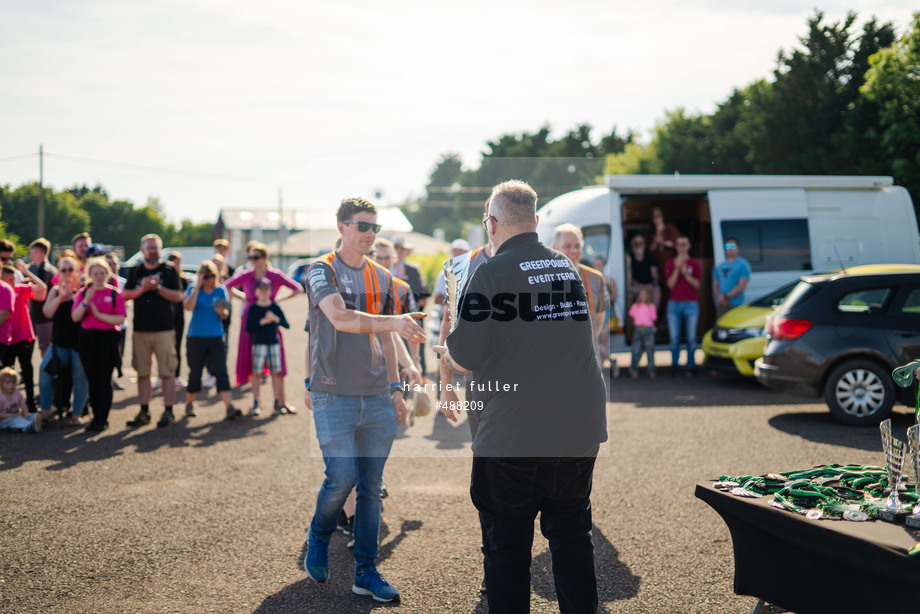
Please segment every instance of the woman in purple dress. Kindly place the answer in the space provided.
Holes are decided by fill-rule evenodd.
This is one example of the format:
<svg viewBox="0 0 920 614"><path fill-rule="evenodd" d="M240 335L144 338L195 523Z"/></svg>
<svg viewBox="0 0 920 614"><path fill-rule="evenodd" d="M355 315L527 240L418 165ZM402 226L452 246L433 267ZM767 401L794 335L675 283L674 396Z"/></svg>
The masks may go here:
<svg viewBox="0 0 920 614"><path fill-rule="evenodd" d="M267 248L262 243L250 243L247 256L252 267L237 269L236 273L223 284L227 289L238 288L245 294L245 307L241 315L241 322L246 322L249 308L257 299L255 290L257 282L263 278L267 278L271 281L272 301L279 302L277 295L282 287L287 287L291 292L279 300L286 300L301 293L303 289L301 285L286 275L281 271L270 266ZM245 326L241 326L236 367L237 385L242 385L250 380L252 370L252 338L250 333L245 330ZM282 375L286 374L286 362L283 343L282 341ZM283 399L279 399L282 412L287 406Z"/></svg>

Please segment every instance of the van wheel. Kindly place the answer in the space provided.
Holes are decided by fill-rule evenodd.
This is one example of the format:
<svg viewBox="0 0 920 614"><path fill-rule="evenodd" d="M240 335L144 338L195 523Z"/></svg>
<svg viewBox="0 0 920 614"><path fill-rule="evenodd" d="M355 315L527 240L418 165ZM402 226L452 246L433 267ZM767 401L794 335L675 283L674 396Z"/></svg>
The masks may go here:
<svg viewBox="0 0 920 614"><path fill-rule="evenodd" d="M843 363L835 368L828 377L825 386L825 399L832 415L839 421L853 425L873 425L878 424L890 415L895 399L894 384L889 373L877 364L868 360L855 359Z"/></svg>

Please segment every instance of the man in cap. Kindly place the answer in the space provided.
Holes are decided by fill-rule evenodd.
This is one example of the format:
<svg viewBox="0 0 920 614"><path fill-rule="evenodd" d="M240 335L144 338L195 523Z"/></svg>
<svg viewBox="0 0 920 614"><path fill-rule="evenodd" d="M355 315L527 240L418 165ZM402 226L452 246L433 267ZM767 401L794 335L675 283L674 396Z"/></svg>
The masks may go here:
<svg viewBox="0 0 920 614"><path fill-rule="evenodd" d="M406 241L405 237L400 235L395 237L393 241L396 259L390 271L393 276L408 283L415 298L419 311L424 311L430 291L422 279L421 271L416 266L406 262L406 258L415 247ZM423 377L426 373L425 344L423 340L419 349L420 363Z"/></svg>
<svg viewBox="0 0 920 614"><path fill-rule="evenodd" d="M437 274L432 294L434 302L440 307L444 304L446 297L446 281L443 266ZM458 238L451 243L450 252L450 259L459 256L471 250L471 246L466 240Z"/></svg>

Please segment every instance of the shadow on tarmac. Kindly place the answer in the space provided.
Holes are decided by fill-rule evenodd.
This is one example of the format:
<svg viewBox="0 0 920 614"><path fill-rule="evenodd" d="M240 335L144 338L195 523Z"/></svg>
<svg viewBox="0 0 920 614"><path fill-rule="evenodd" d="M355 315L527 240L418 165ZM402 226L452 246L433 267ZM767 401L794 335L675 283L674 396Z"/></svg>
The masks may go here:
<svg viewBox="0 0 920 614"><path fill-rule="evenodd" d="M755 379L723 374L714 375L702 368L698 368L693 377L687 377L683 371L674 372L668 367L659 367L655 380L648 380L643 371L639 379L630 378L627 370L622 369L619 377L608 381L609 401L631 404L643 408L699 407L703 406L798 405L816 403L815 399L795 396L768 389L758 383Z"/></svg>
<svg viewBox="0 0 920 614"><path fill-rule="evenodd" d="M882 449L878 426L855 426L843 424L832 417L829 411L816 413L808 412L783 414L772 417L768 422L773 428L809 441L881 453ZM890 415L893 432L900 440L906 441L906 429L914 424L914 415L894 412Z"/></svg>
<svg viewBox="0 0 920 614"><path fill-rule="evenodd" d="M618 551L595 524L592 530L592 540L595 550L595 567L598 580L598 590L599 612L611 612L603 604L634 598L638 595L641 578L633 574L627 565L619 561ZM531 569L531 583L533 592L548 601L557 602L555 587L552 571L552 557L548 548L532 560ZM487 595L483 595L473 614L489 614ZM534 539L540 539L538 535Z"/></svg>
<svg viewBox="0 0 920 614"><path fill-rule="evenodd" d="M154 413L152 425L135 429L112 427L100 433L88 431L83 428L66 427L62 431L56 418L37 438L33 435L2 434L3 444L0 448L0 470L14 469L29 461L54 461L46 469L50 471L61 471L79 463L101 460L123 454L128 450L137 453L151 452L161 448L208 447L226 441L247 437L262 436L261 427L281 417L277 413L256 419L245 416L233 421L223 420L204 422L200 416L190 420L182 416L174 426L160 429L155 426L158 416ZM184 403L175 405L177 414L184 414ZM223 406L218 398L215 403Z"/></svg>
<svg viewBox="0 0 920 614"><path fill-rule="evenodd" d="M307 578L295 583L268 597L254 610L254 614L277 614L282 612L345 613L366 614L376 609L398 607L400 602L380 603L367 596L360 596L352 593L354 562L352 551L346 545L349 538L336 530L330 541L329 552L330 577L325 583L317 583ZM387 541L391 530L382 517L379 532L380 547L378 562L388 559L410 532L422 529L422 520L403 520L398 533ZM297 559L297 567L303 574L303 560L307 550L303 547Z"/></svg>

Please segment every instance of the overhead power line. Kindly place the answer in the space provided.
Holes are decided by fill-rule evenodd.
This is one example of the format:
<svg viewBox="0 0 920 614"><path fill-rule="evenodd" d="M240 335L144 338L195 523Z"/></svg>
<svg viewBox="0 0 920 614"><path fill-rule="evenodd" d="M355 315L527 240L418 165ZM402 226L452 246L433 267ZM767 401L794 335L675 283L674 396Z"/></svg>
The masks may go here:
<svg viewBox="0 0 920 614"><path fill-rule="evenodd" d="M0 162L12 161L17 160L36 157L40 154L37 153L29 153L31 154L26 154L1 158L0 157Z"/></svg>
<svg viewBox="0 0 920 614"><path fill-rule="evenodd" d="M62 154L46 153L44 155L49 158L53 158L87 163L142 171L147 172L154 172L196 177L219 179L272 183L276 183L276 181L262 177L250 177L198 171L151 166L87 158Z"/></svg>

